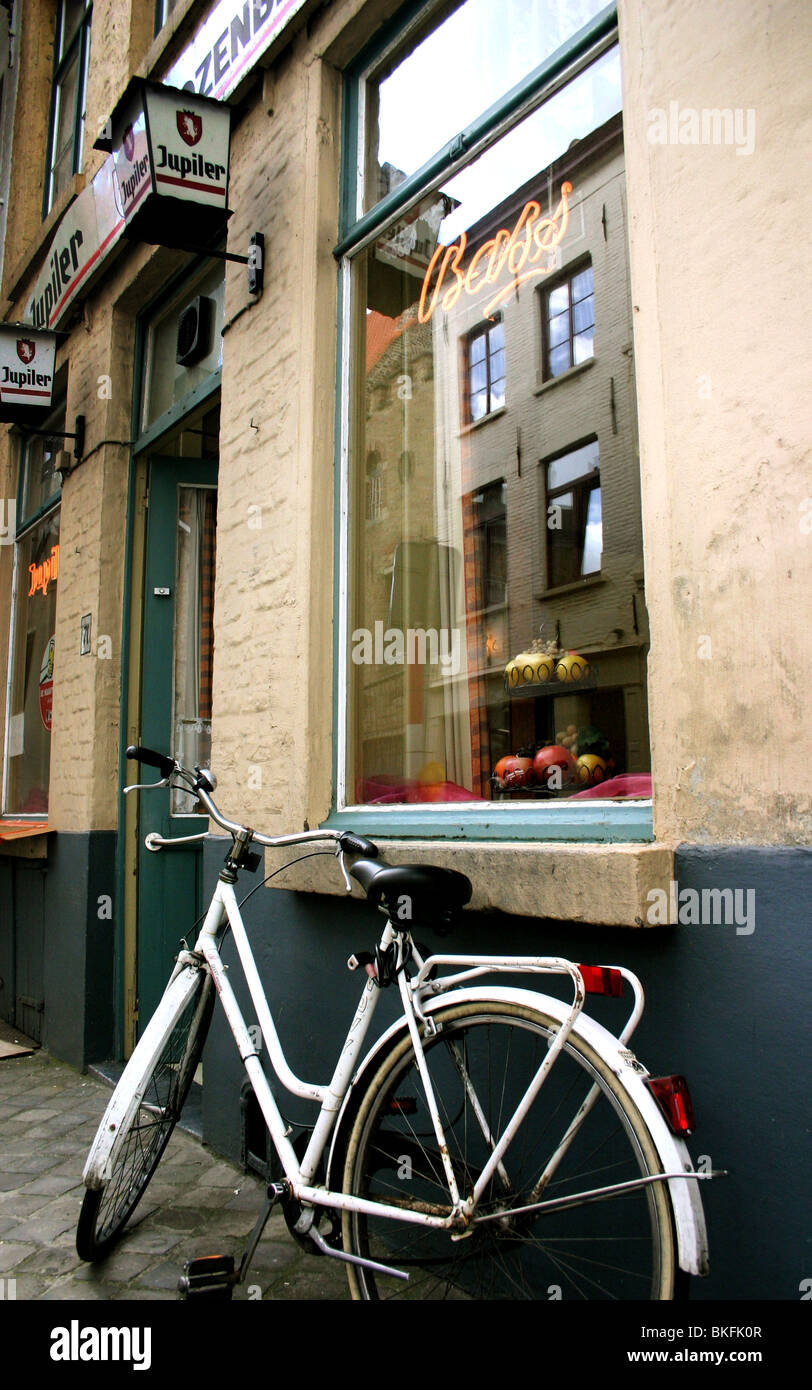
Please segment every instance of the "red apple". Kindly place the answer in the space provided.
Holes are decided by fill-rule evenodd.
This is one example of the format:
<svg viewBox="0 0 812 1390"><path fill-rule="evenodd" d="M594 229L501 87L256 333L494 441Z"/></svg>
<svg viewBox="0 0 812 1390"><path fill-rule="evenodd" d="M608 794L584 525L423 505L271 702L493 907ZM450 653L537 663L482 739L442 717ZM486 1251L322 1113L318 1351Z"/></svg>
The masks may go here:
<svg viewBox="0 0 812 1390"><path fill-rule="evenodd" d="M541 749L536 753L533 764L536 778L541 785L547 785L552 781L553 786L566 784L573 780L575 775L576 760L568 749L560 745L549 745ZM553 769L558 769L561 776L553 774Z"/></svg>

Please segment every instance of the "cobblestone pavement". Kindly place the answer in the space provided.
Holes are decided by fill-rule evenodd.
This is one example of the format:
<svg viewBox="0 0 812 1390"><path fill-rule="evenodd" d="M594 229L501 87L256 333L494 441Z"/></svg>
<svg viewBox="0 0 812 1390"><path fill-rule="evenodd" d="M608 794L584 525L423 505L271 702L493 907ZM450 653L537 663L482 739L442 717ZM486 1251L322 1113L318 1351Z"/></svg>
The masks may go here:
<svg viewBox="0 0 812 1390"><path fill-rule="evenodd" d="M0 1277L7 1293L21 1300L180 1300L176 1285L185 1260L198 1254L233 1253L238 1259L262 1205L262 1183L214 1154L192 1136L177 1129L140 1204L112 1254L93 1266L80 1262L75 1250L75 1230L84 1189L81 1178L85 1157L111 1092L106 1084L94 1077L81 1074L41 1052L0 1060ZM234 1299L299 1300L343 1300L349 1297L345 1271L338 1262L309 1256L289 1237L281 1212L273 1212L251 1266L246 1286L236 1289Z"/></svg>

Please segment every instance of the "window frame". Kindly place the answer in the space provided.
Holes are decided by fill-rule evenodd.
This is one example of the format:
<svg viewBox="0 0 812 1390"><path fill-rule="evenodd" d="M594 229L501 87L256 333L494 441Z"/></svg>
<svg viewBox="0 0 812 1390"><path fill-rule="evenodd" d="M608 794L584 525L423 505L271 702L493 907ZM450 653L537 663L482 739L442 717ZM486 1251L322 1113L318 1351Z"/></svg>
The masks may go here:
<svg viewBox="0 0 812 1390"><path fill-rule="evenodd" d="M363 829L371 835L411 838L517 841L653 842L652 801L648 800L539 803L523 806L477 802L415 807L400 805L385 808L353 803L346 795L348 782L350 677L349 658L351 511L351 470L350 419L353 402L351 352L354 321L358 314L352 263L398 215L402 215L509 132L520 121L539 108L618 43L617 4L611 4L412 175L364 212L363 185L366 139L366 83L411 31L427 30L426 17L443 15L445 7L411 4L382 29L345 72L342 109L342 153L339 210L339 237L333 253L338 266L338 311L334 549L337 576L334 588L333 764L331 808L323 823Z"/></svg>
<svg viewBox="0 0 812 1390"><path fill-rule="evenodd" d="M594 332L596 325L596 317L594 311L595 287L594 267L590 256L575 259L558 274L552 282L544 286L541 297L542 369L542 383L546 384L558 380L568 372L582 368L595 359ZM587 270L592 270L593 328L593 349L591 354L580 363L574 361L574 340L576 335L574 330L572 294L571 287L574 279ZM569 337L552 347L550 343L550 318L548 307L552 295L564 285L568 285L569 291L568 313L569 317ZM570 360L568 366L555 373L550 370L550 352L564 345L564 340L568 343L570 351Z"/></svg>
<svg viewBox="0 0 812 1390"><path fill-rule="evenodd" d="M63 34L66 0L59 0L54 41L54 64L51 87L42 216L46 217L64 189L54 192L55 146L62 84L74 59L78 55L78 71L73 120L71 177L81 170L83 155L83 136L92 16L92 0L83 0L84 9L74 32L65 47Z"/></svg>
<svg viewBox="0 0 812 1390"><path fill-rule="evenodd" d="M466 333L463 339L463 400L462 418L464 427L476 427L506 409L506 386L507 380L504 332L504 321L501 313L496 313L492 321L484 320ZM483 360L486 368L486 411L475 419L471 408L473 395L479 395L482 388L475 392L471 383L471 371L474 364L471 360L471 351L473 343L484 336L485 341L485 352ZM502 401L497 405L492 402L493 379L491 374L492 358L500 351L505 355L505 375L496 379L503 382ZM502 345L492 351L490 341L491 335L497 327L502 327Z"/></svg>
<svg viewBox="0 0 812 1390"><path fill-rule="evenodd" d="M570 493L581 494L585 497L585 508L583 512L583 535L580 554L583 561L589 497L596 484L601 490L601 472L600 463L572 481L560 484L551 490L549 486L548 471L551 464L567 458L582 448L593 443L597 446L598 457L600 461L600 448L598 435L594 433L570 444L541 459L539 467L543 472L544 505L542 517L549 517L549 506L554 505L557 497ZM600 579L602 572L602 564L598 569L566 579L554 579L551 571L552 551L549 539L550 529L546 523L544 527L545 545L545 592L551 592L564 587L570 587ZM603 555L603 519L601 515L601 536L602 540L601 559Z"/></svg>
<svg viewBox="0 0 812 1390"><path fill-rule="evenodd" d="M0 801L0 823L5 819L43 821L43 812L21 812L8 809L10 766L9 754L12 689L15 671L15 651L18 585L20 581L20 546L37 526L61 509L62 493L61 476L59 487L47 500L26 515L23 510L30 459L31 444L38 436L22 428L18 435L18 478L10 608L3 748L3 771ZM47 418L54 430L54 437L59 438L64 430L66 411L66 392L64 387L59 393ZM57 582L56 599L58 604L59 587ZM50 804L50 777L49 773L49 800Z"/></svg>

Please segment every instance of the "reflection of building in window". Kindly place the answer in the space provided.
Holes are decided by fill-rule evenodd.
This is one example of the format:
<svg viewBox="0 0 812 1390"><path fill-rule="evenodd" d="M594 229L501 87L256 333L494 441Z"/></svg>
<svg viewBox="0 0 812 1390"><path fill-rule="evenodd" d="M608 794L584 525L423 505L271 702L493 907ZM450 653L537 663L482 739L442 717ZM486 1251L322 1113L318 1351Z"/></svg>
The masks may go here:
<svg viewBox="0 0 812 1390"><path fill-rule="evenodd" d="M594 290L592 266L588 265L573 273L545 293L543 317L544 380L557 377L570 368L590 359L594 353Z"/></svg>
<svg viewBox="0 0 812 1390"><path fill-rule="evenodd" d="M43 423L43 430L52 429L55 436L22 434L20 459L21 481L15 552L15 579L10 648L10 673L7 702L7 767L3 806L3 814L42 816L48 811L51 731L55 666L58 679L59 661L54 639L59 578L59 553L61 476L56 470L56 455L65 426L65 397Z"/></svg>
<svg viewBox="0 0 812 1390"><path fill-rule="evenodd" d="M350 796L379 803L460 800L494 796L493 771L501 757L554 742L573 726L589 751L604 748L604 773L649 771L644 679L648 631L644 590L628 273L623 216L624 172L621 119L616 114L550 165L536 171L486 213L463 219L464 197L455 206L461 249L452 271L447 232L425 247L422 227L436 210L437 194L389 228L361 256L366 311L356 357L355 492L358 502L351 552L353 602L350 631L381 632L382 648L351 669ZM505 686L505 666L515 655L532 650L540 635L589 662L588 680L557 676L545 689ZM382 640L389 629L460 633L457 662L402 663ZM553 255L529 260L536 243L513 233L536 207L539 227L561 219L564 184L570 184L568 227ZM546 317L567 356L556 377L582 362L590 369L567 380L545 379L544 336L538 329ZM376 524L377 493L365 463L375 450L380 453L386 505ZM594 279L602 308L601 354L592 358ZM559 795L537 784L496 793L525 801ZM505 411L508 349L511 363L511 411ZM589 789L581 779L560 789L562 796Z"/></svg>
<svg viewBox="0 0 812 1390"><path fill-rule="evenodd" d="M501 318L494 324L482 327L471 334L467 340L467 373L466 418L469 423L474 423L503 406L505 402L505 350L504 325Z"/></svg>
<svg viewBox="0 0 812 1390"><path fill-rule="evenodd" d="M87 0L61 0L58 12L54 50L55 56L45 190L45 213L49 210L74 173L81 169L86 80L89 55L91 7Z"/></svg>
<svg viewBox="0 0 812 1390"><path fill-rule="evenodd" d="M500 480L483 488L473 496L472 501L476 557L479 580L479 597L482 607L504 606L507 601L506 489L504 481Z"/></svg>
<svg viewBox="0 0 812 1390"><path fill-rule="evenodd" d="M370 450L367 456L366 463L366 521L371 522L381 520L383 506L383 477L381 469L381 458L378 450Z"/></svg>
<svg viewBox="0 0 812 1390"><path fill-rule="evenodd" d="M550 587L566 584L600 572L603 544L601 494L598 443L595 439L544 464L546 475L547 581Z"/></svg>

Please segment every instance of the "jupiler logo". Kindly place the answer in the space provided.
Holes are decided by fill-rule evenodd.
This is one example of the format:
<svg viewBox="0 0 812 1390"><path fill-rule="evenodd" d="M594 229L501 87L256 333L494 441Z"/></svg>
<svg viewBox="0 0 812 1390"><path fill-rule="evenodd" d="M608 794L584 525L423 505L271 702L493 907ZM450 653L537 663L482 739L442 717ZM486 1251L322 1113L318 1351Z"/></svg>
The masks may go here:
<svg viewBox="0 0 812 1390"><path fill-rule="evenodd" d="M176 122L179 135L188 146L195 146L200 140L202 133L202 117L188 110L176 110Z"/></svg>
<svg viewBox="0 0 812 1390"><path fill-rule="evenodd" d="M18 357L24 364L28 364L34 359L36 351L35 341L24 339L17 340L16 347Z"/></svg>
<svg viewBox="0 0 812 1390"><path fill-rule="evenodd" d="M123 137L123 148L128 162L132 165L134 154L135 144L132 124L129 125L124 132Z"/></svg>

